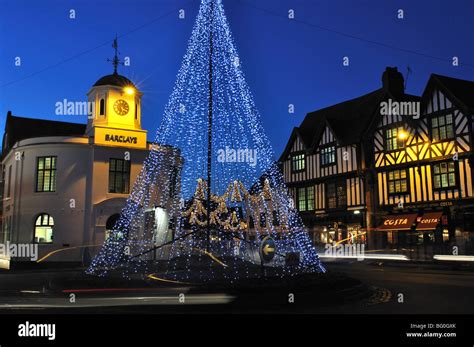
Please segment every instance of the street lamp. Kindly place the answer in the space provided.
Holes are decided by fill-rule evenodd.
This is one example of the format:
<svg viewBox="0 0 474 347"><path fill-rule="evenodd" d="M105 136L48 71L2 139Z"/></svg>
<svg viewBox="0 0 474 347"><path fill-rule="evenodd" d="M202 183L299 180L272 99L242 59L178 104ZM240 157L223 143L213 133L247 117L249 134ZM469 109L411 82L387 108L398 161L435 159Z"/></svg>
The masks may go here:
<svg viewBox="0 0 474 347"><path fill-rule="evenodd" d="M398 137L400 141L401 140L403 141L407 139L408 137L408 133L406 131L402 130L398 133Z"/></svg>
<svg viewBox="0 0 474 347"><path fill-rule="evenodd" d="M135 93L135 89L134 88L129 86L130 87L125 87L124 90L125 93L129 95L133 95Z"/></svg>

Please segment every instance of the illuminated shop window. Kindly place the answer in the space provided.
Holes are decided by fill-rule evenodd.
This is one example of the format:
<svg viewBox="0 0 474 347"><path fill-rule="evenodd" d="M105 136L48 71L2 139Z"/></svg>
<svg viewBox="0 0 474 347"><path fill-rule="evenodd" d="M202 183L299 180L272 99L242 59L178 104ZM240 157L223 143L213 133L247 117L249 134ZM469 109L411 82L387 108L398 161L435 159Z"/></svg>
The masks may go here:
<svg viewBox="0 0 474 347"><path fill-rule="evenodd" d="M43 213L37 217L35 222L34 237L34 243L52 243L53 239L54 219L49 214Z"/></svg>

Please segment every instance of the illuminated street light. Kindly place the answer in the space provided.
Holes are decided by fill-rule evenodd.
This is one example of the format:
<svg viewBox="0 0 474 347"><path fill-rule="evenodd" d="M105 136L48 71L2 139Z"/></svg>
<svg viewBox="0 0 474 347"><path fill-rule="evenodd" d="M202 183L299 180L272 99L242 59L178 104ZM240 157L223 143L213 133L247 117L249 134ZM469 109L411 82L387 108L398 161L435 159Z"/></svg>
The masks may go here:
<svg viewBox="0 0 474 347"><path fill-rule="evenodd" d="M125 93L129 95L133 95L135 93L135 89L132 87L125 87L124 90Z"/></svg>
<svg viewBox="0 0 474 347"><path fill-rule="evenodd" d="M398 138L401 140L406 140L408 136L408 133L404 131L400 131L398 135Z"/></svg>

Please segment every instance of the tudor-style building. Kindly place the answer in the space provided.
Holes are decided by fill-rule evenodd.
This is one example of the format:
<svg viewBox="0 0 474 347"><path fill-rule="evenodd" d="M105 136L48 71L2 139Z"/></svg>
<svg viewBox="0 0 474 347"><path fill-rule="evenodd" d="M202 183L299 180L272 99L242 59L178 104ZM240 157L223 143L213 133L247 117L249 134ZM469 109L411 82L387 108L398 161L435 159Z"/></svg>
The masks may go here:
<svg viewBox="0 0 474 347"><path fill-rule="evenodd" d="M377 185L375 195L378 211L377 217L385 213L389 214L377 219L378 247L398 248L419 245L433 245L434 251L441 252L444 246L458 245L460 254L472 253L472 235L474 235L473 214L474 201L472 167L472 122L474 91L474 82L466 81L433 74L430 78L421 99L421 117L414 119L413 115L379 115L373 134L374 152L374 164ZM402 218L406 222L398 225L390 221Z"/></svg>
<svg viewBox="0 0 474 347"><path fill-rule="evenodd" d="M439 244L454 243L471 239L473 228L470 216L473 196L471 168L472 119L474 92L474 82L432 75L422 97L405 94L403 76L394 68L387 68L382 77L382 88L354 99L307 114L301 125L293 130L288 143L280 159L285 179L304 221L317 244L336 241L351 242L367 242L370 248L400 247L435 242L435 229ZM399 114L411 109L411 113L400 115L383 109L383 105L394 105L398 103L409 108L401 108ZM402 219L407 225L403 228L396 219ZM419 107L420 113L412 113Z"/></svg>

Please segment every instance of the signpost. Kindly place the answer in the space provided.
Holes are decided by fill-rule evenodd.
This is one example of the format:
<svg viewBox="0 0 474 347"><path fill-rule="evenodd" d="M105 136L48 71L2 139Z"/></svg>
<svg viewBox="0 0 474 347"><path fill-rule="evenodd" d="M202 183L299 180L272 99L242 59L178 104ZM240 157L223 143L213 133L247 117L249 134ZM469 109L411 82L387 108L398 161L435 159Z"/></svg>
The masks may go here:
<svg viewBox="0 0 474 347"><path fill-rule="evenodd" d="M268 262L272 261L276 253L276 243L271 237L267 236L261 242L259 250L260 260L261 258L261 267L262 277L266 276L265 275L264 268L264 263L268 263Z"/></svg>
<svg viewBox="0 0 474 347"><path fill-rule="evenodd" d="M271 237L267 236L262 241L260 245L260 251L259 249L260 256L262 263L267 263L273 260L276 250L276 246L275 242Z"/></svg>

